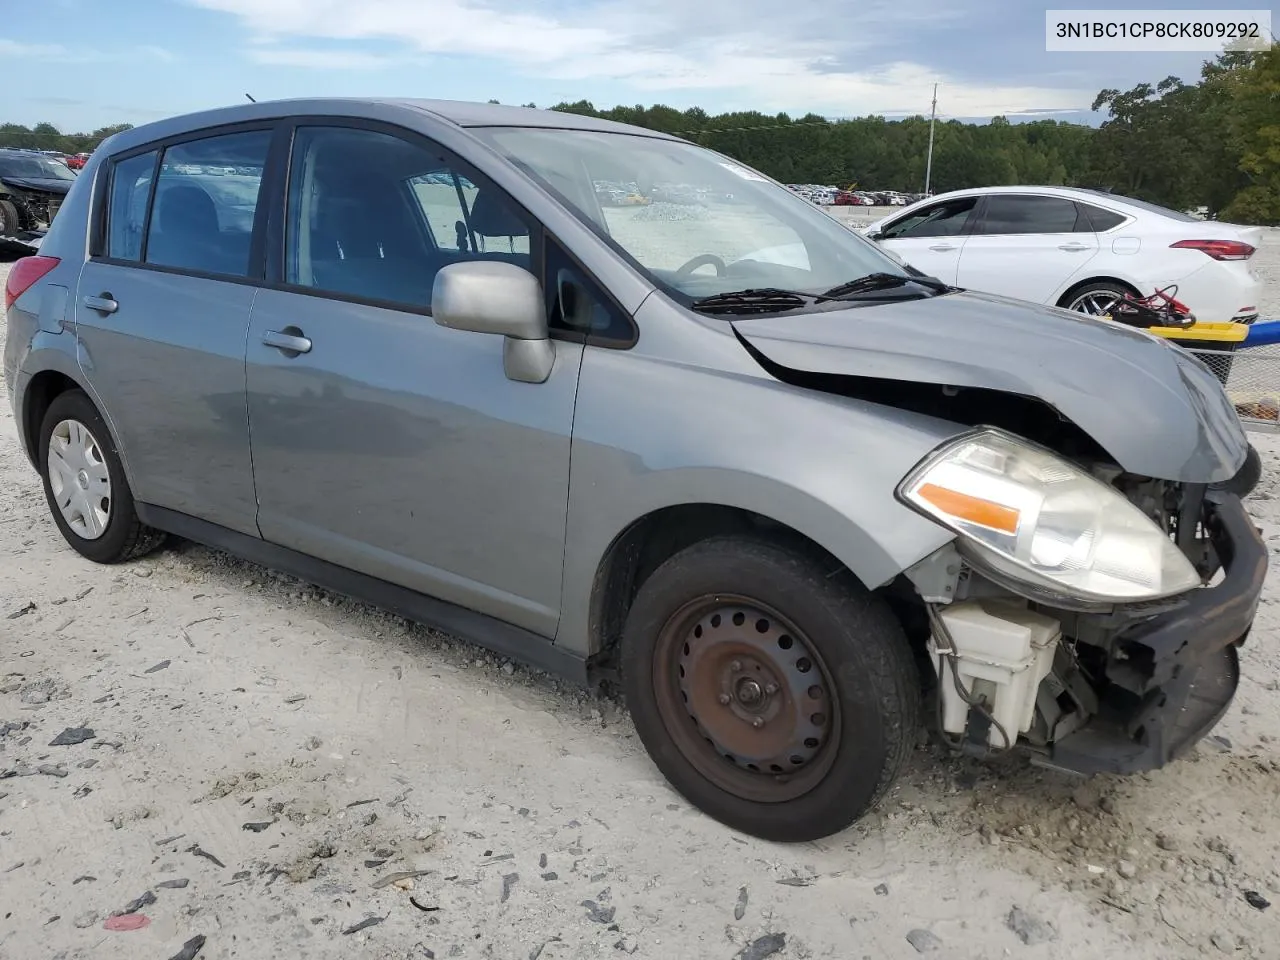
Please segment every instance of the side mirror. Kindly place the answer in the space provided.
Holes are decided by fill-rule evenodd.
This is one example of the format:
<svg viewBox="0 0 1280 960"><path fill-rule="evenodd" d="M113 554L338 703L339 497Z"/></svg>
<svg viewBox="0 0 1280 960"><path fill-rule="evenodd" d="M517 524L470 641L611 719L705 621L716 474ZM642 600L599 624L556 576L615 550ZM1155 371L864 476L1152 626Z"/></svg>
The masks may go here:
<svg viewBox="0 0 1280 960"><path fill-rule="evenodd" d="M545 305L540 283L529 271L511 264L497 261L466 261L447 265L438 272L434 281L431 304L433 319L441 326L478 333L496 334L504 337L504 372L510 380L540 384L550 375L555 355L553 342L549 339Z"/></svg>
<svg viewBox="0 0 1280 960"><path fill-rule="evenodd" d="M869 240L874 242L882 239L883 234L878 231L872 231L864 234L864 237Z"/></svg>

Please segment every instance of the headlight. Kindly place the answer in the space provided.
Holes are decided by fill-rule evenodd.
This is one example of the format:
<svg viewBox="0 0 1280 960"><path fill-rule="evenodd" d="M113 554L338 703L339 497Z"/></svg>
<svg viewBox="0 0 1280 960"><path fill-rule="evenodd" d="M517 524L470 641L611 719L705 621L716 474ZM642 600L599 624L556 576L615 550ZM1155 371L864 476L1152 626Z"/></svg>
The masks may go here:
<svg viewBox="0 0 1280 960"><path fill-rule="evenodd" d="M897 494L910 506L956 532L977 559L1009 578L1077 600L1108 602L1148 600L1177 594L1201 585L1200 575L1164 532L1119 492L1050 452L999 431L985 429L956 440L935 452L902 481Z"/></svg>

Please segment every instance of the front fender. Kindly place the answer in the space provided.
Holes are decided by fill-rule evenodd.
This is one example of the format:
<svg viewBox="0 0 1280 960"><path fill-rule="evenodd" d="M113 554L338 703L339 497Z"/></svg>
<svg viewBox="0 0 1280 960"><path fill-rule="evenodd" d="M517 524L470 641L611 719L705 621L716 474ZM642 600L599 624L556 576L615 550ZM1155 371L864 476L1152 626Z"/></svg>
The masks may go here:
<svg viewBox="0 0 1280 960"><path fill-rule="evenodd" d="M562 614L556 642L583 656L595 653L589 615L594 577L614 541L636 522L662 508L692 504L732 507L762 515L799 532L832 553L870 588L882 585L953 538L953 534L898 503L893 492L903 476L936 446L963 431L961 426L886 407L782 384L760 372L707 369L615 351L591 350L584 358L575 415Z"/></svg>

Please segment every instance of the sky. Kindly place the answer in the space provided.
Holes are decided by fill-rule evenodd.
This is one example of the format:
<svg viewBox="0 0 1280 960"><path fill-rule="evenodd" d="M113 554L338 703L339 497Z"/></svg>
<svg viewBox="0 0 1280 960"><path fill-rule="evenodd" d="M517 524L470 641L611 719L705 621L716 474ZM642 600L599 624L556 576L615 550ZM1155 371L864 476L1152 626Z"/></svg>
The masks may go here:
<svg viewBox="0 0 1280 960"><path fill-rule="evenodd" d="M50 122L67 133L123 122L135 123L237 102L311 96L404 96L539 104L588 99L598 106L663 103L681 109L699 105L711 113L741 109L836 116L928 114L933 83L938 82L939 117L982 120L1000 114L1014 120L1047 117L1091 123L1090 105L1101 87L1122 88L1172 75L1194 80L1207 54L1046 53L1043 5L1023 0L715 0L0 0L0 122ZM1213 8L1211 0L1128 1L1126 8Z"/></svg>

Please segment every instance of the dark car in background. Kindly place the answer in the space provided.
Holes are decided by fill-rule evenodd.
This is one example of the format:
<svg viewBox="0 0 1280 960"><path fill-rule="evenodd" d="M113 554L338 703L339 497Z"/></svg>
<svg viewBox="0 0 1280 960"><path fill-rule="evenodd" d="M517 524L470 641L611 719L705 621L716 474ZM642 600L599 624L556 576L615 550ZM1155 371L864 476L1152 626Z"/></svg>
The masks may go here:
<svg viewBox="0 0 1280 960"><path fill-rule="evenodd" d="M77 174L60 160L36 152L0 149L0 240L30 240L28 235L51 223Z"/></svg>

